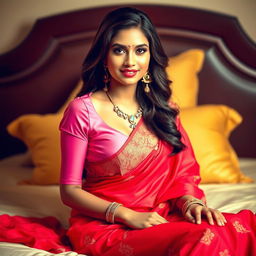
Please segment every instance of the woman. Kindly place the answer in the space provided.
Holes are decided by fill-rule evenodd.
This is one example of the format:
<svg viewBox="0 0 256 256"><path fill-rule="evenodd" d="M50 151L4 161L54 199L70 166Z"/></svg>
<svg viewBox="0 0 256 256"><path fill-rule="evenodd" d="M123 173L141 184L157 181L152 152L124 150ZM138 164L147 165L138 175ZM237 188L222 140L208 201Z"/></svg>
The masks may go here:
<svg viewBox="0 0 256 256"><path fill-rule="evenodd" d="M76 252L92 255L187 255L256 255L255 218L251 212L245 211L238 214L223 214L217 210L206 207L203 191L198 188L199 180L199 168L188 138L180 122L176 106L169 102L171 92L165 70L168 59L164 52L157 34L151 22L145 13L133 8L120 8L108 14L103 20L90 50L84 62L83 69L84 86L78 97L70 103L60 124L62 156L61 181L60 189L63 202L73 208L68 235ZM86 180L82 183L82 175L86 174Z"/></svg>

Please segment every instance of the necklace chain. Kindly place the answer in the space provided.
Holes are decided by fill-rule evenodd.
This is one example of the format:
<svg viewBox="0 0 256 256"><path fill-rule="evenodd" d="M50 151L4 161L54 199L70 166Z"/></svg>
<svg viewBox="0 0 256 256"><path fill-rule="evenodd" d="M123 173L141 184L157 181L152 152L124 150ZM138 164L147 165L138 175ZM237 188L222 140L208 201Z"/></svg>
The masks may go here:
<svg viewBox="0 0 256 256"><path fill-rule="evenodd" d="M108 98L112 104L113 106L113 110L117 115L118 117L123 118L123 119L128 121L130 125L128 126L133 129L136 127L137 123L136 119L140 118L142 115L142 110L141 106L135 114L131 115L129 115L124 112L115 104L114 103L108 92L106 90L106 94Z"/></svg>

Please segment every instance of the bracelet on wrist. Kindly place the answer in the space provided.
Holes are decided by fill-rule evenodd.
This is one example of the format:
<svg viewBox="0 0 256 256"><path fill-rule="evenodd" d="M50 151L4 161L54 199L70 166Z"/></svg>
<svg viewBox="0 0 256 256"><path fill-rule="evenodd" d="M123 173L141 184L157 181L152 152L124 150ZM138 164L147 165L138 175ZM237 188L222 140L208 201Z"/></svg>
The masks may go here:
<svg viewBox="0 0 256 256"><path fill-rule="evenodd" d="M204 202L201 200L196 198L192 198L194 199L187 200L183 205L181 209L181 211L183 215L184 216L191 205L196 204L198 204L202 206L205 206Z"/></svg>
<svg viewBox="0 0 256 256"><path fill-rule="evenodd" d="M105 218L107 222L111 223L115 223L115 215L116 209L122 205L123 204L115 203L117 202L112 202L108 207L105 214Z"/></svg>

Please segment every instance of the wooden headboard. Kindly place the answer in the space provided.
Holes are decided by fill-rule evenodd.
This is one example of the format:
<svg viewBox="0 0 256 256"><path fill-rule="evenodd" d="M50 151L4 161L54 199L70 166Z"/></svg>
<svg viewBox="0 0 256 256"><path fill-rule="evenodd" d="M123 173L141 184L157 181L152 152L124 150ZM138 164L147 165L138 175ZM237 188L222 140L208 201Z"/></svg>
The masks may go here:
<svg viewBox="0 0 256 256"><path fill-rule="evenodd" d="M104 7L80 10L49 17L38 19L29 35L18 47L0 57L0 156L4 157L25 150L24 144L8 135L5 128L8 123L19 116L26 113L37 113L41 114L55 112L61 107L76 84L80 76L82 62L89 48L100 21L107 12L120 6ZM240 157L256 157L256 46L242 29L238 21L235 17L207 11L182 7L158 5L131 5L144 11L150 16L160 35L164 47L168 55L172 56L190 48L202 48L206 54L205 62L199 77L200 81L199 104L225 104L237 110L243 116L244 122L232 133L231 142Z"/></svg>

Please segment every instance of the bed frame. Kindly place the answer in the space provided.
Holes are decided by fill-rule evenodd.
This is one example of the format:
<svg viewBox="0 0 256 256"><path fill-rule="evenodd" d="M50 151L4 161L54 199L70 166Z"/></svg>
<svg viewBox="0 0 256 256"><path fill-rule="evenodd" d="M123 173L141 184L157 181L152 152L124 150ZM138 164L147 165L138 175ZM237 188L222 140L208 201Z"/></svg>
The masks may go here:
<svg viewBox="0 0 256 256"><path fill-rule="evenodd" d="M82 62L89 48L100 21L107 12L121 6L104 7L80 10L49 17L38 19L29 35L18 47L0 57L0 157L2 158L25 150L25 146L18 140L8 135L5 128L8 123L19 116L26 113L37 113L42 114L55 112L61 107L76 84L80 76ZM207 11L182 7L158 5L131 5L147 12L156 26L167 54L172 56L190 48L202 48L206 54L204 66L199 76L200 82L199 104L225 104L237 110L243 117L243 123L232 133L231 142L240 157L256 157L256 44L252 42L243 30L235 17Z"/></svg>

